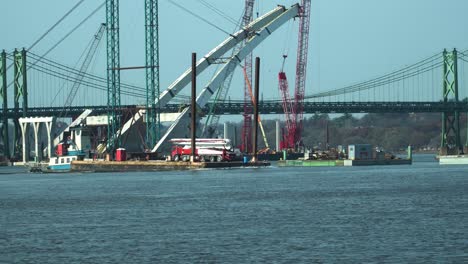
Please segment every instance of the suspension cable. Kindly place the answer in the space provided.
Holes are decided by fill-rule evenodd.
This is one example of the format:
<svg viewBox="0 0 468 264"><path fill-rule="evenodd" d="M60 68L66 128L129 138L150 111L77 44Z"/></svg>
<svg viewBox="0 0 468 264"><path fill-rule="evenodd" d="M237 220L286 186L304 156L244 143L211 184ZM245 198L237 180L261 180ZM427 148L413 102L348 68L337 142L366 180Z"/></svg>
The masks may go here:
<svg viewBox="0 0 468 264"><path fill-rule="evenodd" d="M367 81L352 85L326 92L316 94L304 97L307 99L321 97L327 94L339 94L357 91L363 87L367 89L377 86L368 86L377 83L382 85L382 81L387 81L394 82L396 76L398 76L404 73L406 76L406 73L413 71L419 67L429 64L441 58L441 54L437 54L430 57L419 62L382 76ZM414 76L410 72L404 79Z"/></svg>
<svg viewBox="0 0 468 264"><path fill-rule="evenodd" d="M31 50L33 48L44 38L69 15L80 5L85 1L83 0L81 0L75 4L67 13L63 16L53 25L44 33L28 48L27 47L27 51Z"/></svg>
<svg viewBox="0 0 468 264"><path fill-rule="evenodd" d="M361 85L354 87L351 86L335 90L320 93L312 95L306 97L307 99L323 97L329 96L349 93L353 93L358 91L367 90L373 88L379 87L387 84L392 83L403 80L405 80L423 73L430 71L443 65L443 62L440 62L433 65L430 65L423 69L414 71L408 74L403 75L394 76L390 80L389 78L385 79L377 79L372 81L368 83L364 83Z"/></svg>
<svg viewBox="0 0 468 264"><path fill-rule="evenodd" d="M48 50L41 56L38 56L38 57L35 62L34 62L27 67L29 67L28 69L33 66L37 63L39 62L59 45L66 39L75 31L88 20L100 9L104 6L105 2L99 6L89 15L76 26L61 39L56 43ZM8 89L12 84L13 86L13 82L10 82L7 87ZM12 65L12 64L8 67L10 68ZM31 52L27 53L30 54L31 54Z"/></svg>
<svg viewBox="0 0 468 264"><path fill-rule="evenodd" d="M46 58L43 58L41 62L50 66L58 68L63 70L64 71L75 74L80 74L79 70L70 67ZM87 73L83 75L85 76L85 78L104 83L107 85L107 80L106 78L95 75L93 74ZM123 83L122 82L121 87L128 89L143 91L147 91L146 90L145 88L133 85ZM29 53L33 58L38 56L31 52Z"/></svg>
<svg viewBox="0 0 468 264"><path fill-rule="evenodd" d="M63 80L75 82L79 79L76 77L72 77L68 75L64 75L63 73L53 69L46 68L38 64L37 65L33 65L32 68L33 69L46 74ZM94 88L100 90L107 91L107 86L105 85L94 83L90 81L85 80L81 80L82 84L86 86ZM125 90L122 92L126 95L130 95L139 97L144 98L146 95L142 93L140 94L134 92L136 91L129 91ZM31 62L27 64L31 65Z"/></svg>
<svg viewBox="0 0 468 264"><path fill-rule="evenodd" d="M35 63L39 62L40 61L52 51L65 40L72 34L87 21L102 8L105 4L105 2L104 2L95 9L84 19L77 25L72 29L63 37L57 42L48 50L41 56L39 58Z"/></svg>
<svg viewBox="0 0 468 264"><path fill-rule="evenodd" d="M78 65L82 58L84 57L88 50L91 46L93 41L93 39L91 39L77 61L75 65L75 68L79 66ZM54 103L58 96L60 92L64 89L65 85L61 85L63 86L58 90L51 103L52 104Z"/></svg>

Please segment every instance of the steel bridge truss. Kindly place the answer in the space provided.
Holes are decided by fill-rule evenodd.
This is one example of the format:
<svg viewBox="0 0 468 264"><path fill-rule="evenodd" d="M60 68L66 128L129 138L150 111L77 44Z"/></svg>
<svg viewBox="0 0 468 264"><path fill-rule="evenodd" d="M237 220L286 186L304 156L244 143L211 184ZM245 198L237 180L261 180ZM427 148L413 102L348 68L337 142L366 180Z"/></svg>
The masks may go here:
<svg viewBox="0 0 468 264"><path fill-rule="evenodd" d="M304 114L339 113L433 113L452 112L456 111L461 112L468 112L468 103L459 101L461 102L304 102ZM227 102L225 103L217 103L217 107L214 114L221 115L239 115L243 113L244 106L244 102ZM107 106L72 106L66 109L68 117L78 116L88 109L92 110L93 114L98 115L106 114ZM63 107L32 107L28 109L28 116L34 117L47 116L57 116L63 111ZM259 103L260 114L264 115L269 114L284 114L281 101L264 101ZM13 108L9 108L6 114L0 113L0 120L6 117L9 119L16 119L23 116L22 110L17 111ZM116 110L119 115L133 110L135 112L145 107L133 105L123 105ZM161 114L168 113L177 113L180 108L180 104L168 104L161 110ZM203 114L207 114L214 103L210 102L200 109Z"/></svg>
<svg viewBox="0 0 468 264"><path fill-rule="evenodd" d="M107 83L108 87L107 91L108 121L109 119L108 130L107 149L111 151L120 145L120 138L117 134L117 129L120 124L120 117L115 110L120 107L121 102L120 89L120 51L119 28L119 0L106 0L107 49Z"/></svg>
<svg viewBox="0 0 468 264"><path fill-rule="evenodd" d="M161 126L160 121L160 107L156 100L157 95L160 93L159 56L159 35L158 0L145 0L145 25L146 65L146 140L146 145L153 147L159 139Z"/></svg>

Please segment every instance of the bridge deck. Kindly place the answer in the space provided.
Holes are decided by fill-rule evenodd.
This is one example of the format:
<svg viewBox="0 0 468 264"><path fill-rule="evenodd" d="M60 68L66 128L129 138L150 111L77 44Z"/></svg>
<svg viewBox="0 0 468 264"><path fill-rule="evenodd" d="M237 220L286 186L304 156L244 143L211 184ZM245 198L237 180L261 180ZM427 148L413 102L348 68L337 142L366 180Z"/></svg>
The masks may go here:
<svg viewBox="0 0 468 264"><path fill-rule="evenodd" d="M305 114L318 113L432 113L451 112L455 111L468 112L468 102L405 102L305 102L304 107ZM107 113L107 106L74 106L65 109L62 107L33 107L28 109L27 117L46 116L54 116L58 117L66 113L67 117L78 116L86 109L92 109L95 115L99 115ZM221 115L239 115L243 113L244 107L244 103L234 102L221 103L216 106L215 113ZM267 114L283 114L282 102L276 101L274 102L260 102L260 113L264 115ZM185 106L177 104L169 104L161 110L161 113L171 113L178 112ZM8 118L18 118L23 116L22 108L18 111L10 107L7 113ZM120 112L129 111L133 112L144 107L133 105L126 105L119 109ZM204 113L208 113L212 103L208 103L203 109ZM3 111L0 116L3 117Z"/></svg>

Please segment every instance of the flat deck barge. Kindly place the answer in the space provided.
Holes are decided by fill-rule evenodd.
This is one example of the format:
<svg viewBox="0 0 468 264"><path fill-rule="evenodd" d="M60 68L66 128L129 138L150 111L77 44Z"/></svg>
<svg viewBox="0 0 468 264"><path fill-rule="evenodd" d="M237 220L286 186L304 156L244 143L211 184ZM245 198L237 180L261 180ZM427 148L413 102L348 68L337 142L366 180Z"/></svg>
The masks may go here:
<svg viewBox="0 0 468 264"><path fill-rule="evenodd" d="M325 167L346 166L366 166L399 165L412 165L412 159L386 159L380 160L374 159L376 160L284 160L278 161L278 166L283 167Z"/></svg>
<svg viewBox="0 0 468 264"><path fill-rule="evenodd" d="M468 155L440 155L442 156L438 156L440 166L441 165L468 165Z"/></svg>
<svg viewBox="0 0 468 264"><path fill-rule="evenodd" d="M344 160L344 166L376 166L395 165L412 165L412 159L384 159L380 160L376 159L374 160Z"/></svg>
<svg viewBox="0 0 468 264"><path fill-rule="evenodd" d="M326 167L343 166L345 161L341 160L281 160L276 164L281 167Z"/></svg>
<svg viewBox="0 0 468 264"><path fill-rule="evenodd" d="M115 161L73 161L71 164L71 171L76 172L114 172L137 171L150 171L185 170L209 168L224 168L247 167L264 167L272 165L268 162L249 162L245 163L241 162L187 162L179 161L181 162L169 161L123 161L119 162Z"/></svg>

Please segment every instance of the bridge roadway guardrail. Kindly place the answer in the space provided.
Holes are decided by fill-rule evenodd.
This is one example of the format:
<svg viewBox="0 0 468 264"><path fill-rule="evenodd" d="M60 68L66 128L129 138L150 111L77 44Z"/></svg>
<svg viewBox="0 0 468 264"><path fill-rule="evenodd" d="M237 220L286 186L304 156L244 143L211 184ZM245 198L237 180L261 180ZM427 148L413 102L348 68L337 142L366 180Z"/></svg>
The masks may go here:
<svg viewBox="0 0 468 264"><path fill-rule="evenodd" d="M468 102L367 102L304 102L304 113L308 114L317 113L408 113L451 112L455 111L468 112ZM107 113L107 106L75 106L67 108L57 107L29 107L27 116L31 117L40 116L53 116L60 117L65 116L70 117L79 115L86 109L92 109L95 116ZM222 115L237 115L243 113L244 106L244 102L227 102L225 103L219 103L216 108L215 113ZM265 101L260 103L260 114L283 114L283 109L280 101ZM161 110L161 113L172 113L177 112L189 105L169 104ZM127 112L134 112L145 107L134 105L126 105L117 110L122 113ZM8 118L12 119L22 117L23 113L22 109L17 110L10 108L7 113ZM203 112L208 114L211 103L208 103ZM0 114L0 118L3 118L3 110Z"/></svg>

